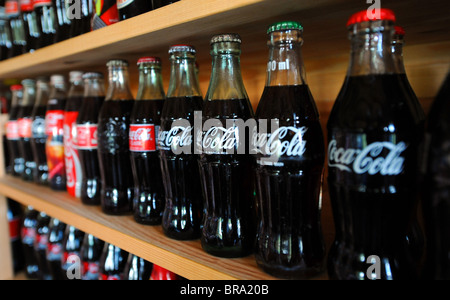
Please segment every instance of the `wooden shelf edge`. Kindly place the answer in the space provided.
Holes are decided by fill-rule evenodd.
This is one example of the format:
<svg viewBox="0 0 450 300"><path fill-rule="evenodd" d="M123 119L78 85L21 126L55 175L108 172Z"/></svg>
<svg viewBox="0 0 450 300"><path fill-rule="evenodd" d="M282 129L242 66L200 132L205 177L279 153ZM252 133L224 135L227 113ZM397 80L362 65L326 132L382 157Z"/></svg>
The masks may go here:
<svg viewBox="0 0 450 300"><path fill-rule="evenodd" d="M252 280L266 280L275 279L258 268L253 256L236 259L226 259L214 257L204 252L201 248L199 240L191 241L176 241L165 237L160 226L146 226L136 223L131 216L113 216L105 215L98 206L87 206L64 192L56 192L48 188L25 182L20 179L9 176L0 178L0 193L25 205L30 205L40 211L44 211L50 216L58 218L63 222L74 226L87 233L93 234L105 241L118 246L125 250L174 272L188 279L197 280L233 280L237 279Z"/></svg>

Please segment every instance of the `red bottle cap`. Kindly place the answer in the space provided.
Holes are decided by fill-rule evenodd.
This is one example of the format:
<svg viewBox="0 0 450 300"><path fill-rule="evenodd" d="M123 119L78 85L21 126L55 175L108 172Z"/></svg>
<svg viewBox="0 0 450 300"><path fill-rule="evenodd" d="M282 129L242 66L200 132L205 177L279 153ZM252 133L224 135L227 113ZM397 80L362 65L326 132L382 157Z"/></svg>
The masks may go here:
<svg viewBox="0 0 450 300"><path fill-rule="evenodd" d="M359 23L373 21L382 20L386 20L395 22L396 21L396 17L393 11L389 9L377 9L374 11L370 10L366 10L358 12L351 16L347 23L347 27Z"/></svg>
<svg viewBox="0 0 450 300"><path fill-rule="evenodd" d="M151 56L147 57L143 57L138 60L137 64L139 65L145 63L161 63L161 59L158 57L154 57Z"/></svg>
<svg viewBox="0 0 450 300"><path fill-rule="evenodd" d="M18 84L14 84L16 85L12 85L10 88L11 91L19 91L23 89L22 85Z"/></svg>
<svg viewBox="0 0 450 300"><path fill-rule="evenodd" d="M395 26L395 35L405 36L403 35L405 35L405 31L403 27L399 26Z"/></svg>

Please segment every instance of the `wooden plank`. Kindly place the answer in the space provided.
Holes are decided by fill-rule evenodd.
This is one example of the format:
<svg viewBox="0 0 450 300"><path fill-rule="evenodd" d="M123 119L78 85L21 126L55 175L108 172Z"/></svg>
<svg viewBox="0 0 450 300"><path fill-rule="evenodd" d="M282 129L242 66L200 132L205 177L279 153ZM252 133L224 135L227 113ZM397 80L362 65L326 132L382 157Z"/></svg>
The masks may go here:
<svg viewBox="0 0 450 300"><path fill-rule="evenodd" d="M102 213L100 207L83 205L78 199L74 198L63 192L55 192L46 187L24 182L20 179L7 176L0 180L0 189L3 194L26 205L31 205L39 211L44 211L49 215L57 218L64 222L96 236L107 242L111 243L189 279L213 280L218 279L275 279L260 270L257 266L253 256L236 259L224 259L211 256L202 250L199 240L189 241L177 241L165 237L160 226L145 226L136 223L131 216L110 216Z"/></svg>

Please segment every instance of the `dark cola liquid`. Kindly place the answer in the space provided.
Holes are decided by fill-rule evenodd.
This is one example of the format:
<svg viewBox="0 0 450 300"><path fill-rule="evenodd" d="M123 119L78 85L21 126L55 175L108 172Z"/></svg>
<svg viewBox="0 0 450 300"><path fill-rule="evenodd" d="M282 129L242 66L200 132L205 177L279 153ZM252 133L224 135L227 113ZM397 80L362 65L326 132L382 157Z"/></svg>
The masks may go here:
<svg viewBox="0 0 450 300"><path fill-rule="evenodd" d="M102 179L101 206L104 212L108 214L123 214L131 212L134 193L134 185L131 166L129 146L129 138L130 116L134 101L132 100L110 100L104 102L100 111L98 127L98 152L100 171Z"/></svg>
<svg viewBox="0 0 450 300"><path fill-rule="evenodd" d="M85 0L81 0L79 5L80 11L80 18L75 18L71 20L70 28L70 32L69 36L72 38L83 34L91 31L91 20L94 8L94 3L93 1Z"/></svg>
<svg viewBox="0 0 450 300"><path fill-rule="evenodd" d="M147 124L154 125L154 135L152 138L155 144L151 151L144 151L140 152L131 151L131 157L135 184L134 207L134 217L137 222L149 225L156 225L161 224L162 216L165 204L165 199L159 155L156 145L157 143L157 133L159 130L161 114L165 100L140 100L135 102L130 122L132 124Z"/></svg>
<svg viewBox="0 0 450 300"><path fill-rule="evenodd" d="M375 262L379 257L380 267L380 278L385 279L397 279L416 278L416 266L406 245L406 237L417 196L418 146L423 136L423 122L418 116L413 99L409 98L400 85L396 75L367 75L347 78L343 88L337 99L328 123L328 160L329 172L328 183L336 230L336 237L329 254L328 268L330 277L334 279L369 279L366 272L373 261L368 258L375 255Z"/></svg>
<svg viewBox="0 0 450 300"><path fill-rule="evenodd" d="M86 132L83 138L83 143L81 146L81 137L78 129L78 152L82 174L81 189L80 196L82 203L89 205L100 205L101 193L101 176L99 164L98 151L97 131L98 115L104 101L104 97L88 97L83 99L83 101L77 121L77 127L81 125L86 129L82 132ZM92 133L89 131L91 130L95 131Z"/></svg>
<svg viewBox="0 0 450 300"><path fill-rule="evenodd" d="M44 106L40 106L34 107L32 114L32 132L31 143L33 154L34 159L36 166L33 176L34 182L45 185L48 184L48 169L46 151L45 117L47 108L44 104Z"/></svg>
<svg viewBox="0 0 450 300"><path fill-rule="evenodd" d="M236 129L237 124L226 120L240 119L244 122L253 117L253 111L247 98L237 100L223 100L205 101L203 111L203 125L209 119L219 119L221 124L214 125L211 129L203 128L202 151L199 162L205 200L205 213L202 230L201 243L204 250L213 255L224 257L240 257L248 255L253 252L255 237L253 186L252 170L254 158L249 155L248 146L250 130L242 127L242 131ZM212 144L217 142L217 146Z"/></svg>
<svg viewBox="0 0 450 300"><path fill-rule="evenodd" d="M256 175L259 222L258 226L256 260L260 267L272 275L283 278L303 278L319 274L324 268L325 248L322 234L320 218L322 178L325 152L323 135L316 106L307 85L296 86L274 86L266 87L256 113L257 120L267 120L267 131L259 124L258 135L254 136L257 162ZM271 126L271 119L279 119L279 129Z"/></svg>
<svg viewBox="0 0 450 300"><path fill-rule="evenodd" d="M194 111L201 111L203 100L201 97L183 97L179 98L168 98L165 101L161 118L161 125L158 139L160 152L162 173L165 190L166 200L162 222L162 226L165 234L169 237L180 240L188 240L200 237L200 225L202 217L202 212L203 204L198 163L198 155L194 154L193 129L188 127L193 127L194 115ZM188 120L190 124L183 124L182 128L176 129L172 129L172 122L181 118ZM179 154L175 153L172 149L181 150ZM177 134L180 138L177 143L175 136Z"/></svg>
<svg viewBox="0 0 450 300"><path fill-rule="evenodd" d="M78 20L75 18L71 20L68 15L68 10L66 6L65 0L54 0L55 17L57 22L56 32L54 36L54 42L57 43L65 40L71 37L70 35L71 23ZM79 7L76 8L79 9Z"/></svg>
<svg viewBox="0 0 450 300"><path fill-rule="evenodd" d="M426 279L446 280L450 280L450 242L449 238L450 234L450 164L449 156L450 152L450 124L449 120L450 108L450 75L448 75L446 80L439 93L433 105L428 118L428 126L427 131L429 138L429 147L426 167L427 167L424 183L425 188L423 200L424 214L427 230L428 245L427 252L428 252L426 266L424 274Z"/></svg>
<svg viewBox="0 0 450 300"><path fill-rule="evenodd" d="M12 175L17 177L22 175L24 168L24 160L20 153L20 139L17 131L15 138L8 138L7 141L10 160L11 170ZM15 127L18 132L18 130L17 115L19 111L19 106L15 106L11 108L9 115L9 122L15 122Z"/></svg>
<svg viewBox="0 0 450 300"><path fill-rule="evenodd" d="M50 0L49 3L41 4L37 7L36 4L34 9L36 14L38 30L41 33L37 42L37 48L39 49L53 44L57 28L56 17L56 12Z"/></svg>
<svg viewBox="0 0 450 300"><path fill-rule="evenodd" d="M148 12L148 11L152 10L152 1L146 0L134 0L130 3L127 3L130 1L118 1L118 5L119 19L120 21L131 18L138 15ZM125 3L125 7L124 5L123 3Z"/></svg>
<svg viewBox="0 0 450 300"><path fill-rule="evenodd" d="M38 279L40 275L40 272L38 264L37 254L35 250L34 245L36 240L36 236L37 220L39 212L35 210L28 210L24 217L23 224L21 231L21 236L23 247L24 254L25 258L25 270L27 278L32 279Z"/></svg>
<svg viewBox="0 0 450 300"><path fill-rule="evenodd" d="M128 257L129 253L116 246L106 243L105 243L100 262L99 280L124 280L124 272Z"/></svg>
<svg viewBox="0 0 450 300"><path fill-rule="evenodd" d="M33 181L33 176L34 170L36 166L32 150L31 141L31 136L25 135L27 136L21 136L19 143L19 152L21 156L24 160L24 167L22 175L22 179L29 181ZM31 116L33 108L33 105L29 105L20 107L17 117L18 119L22 119L29 120ZM21 127L19 124L19 132L21 132Z"/></svg>
<svg viewBox="0 0 450 300"><path fill-rule="evenodd" d="M38 264L40 272L40 280L52 280L52 276L49 267L47 258L48 240L49 229L50 217L46 215L41 214L38 218L36 230L36 236L35 249L37 257Z"/></svg>

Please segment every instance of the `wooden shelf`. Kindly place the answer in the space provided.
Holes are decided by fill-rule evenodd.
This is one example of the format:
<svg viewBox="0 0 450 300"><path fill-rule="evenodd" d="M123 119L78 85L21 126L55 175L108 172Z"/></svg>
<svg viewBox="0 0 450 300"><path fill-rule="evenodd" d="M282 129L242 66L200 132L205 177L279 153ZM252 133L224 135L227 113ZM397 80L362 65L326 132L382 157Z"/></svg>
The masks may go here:
<svg viewBox="0 0 450 300"><path fill-rule="evenodd" d="M25 205L30 205L39 211L44 211L49 215L78 228L83 231L94 235L125 250L172 271L188 279L207 280L223 279L221 280L244 279L266 280L274 278L266 274L257 267L254 256L236 259L224 259L211 256L202 250L199 240L187 241L178 241L167 238L163 233L161 226L147 226L136 223L132 216L112 216L104 214L98 206L87 206L82 204L80 200L70 196L65 192L56 192L47 187L39 186L32 183L27 183L17 178L6 176L0 180L0 189L5 196L16 200Z"/></svg>

